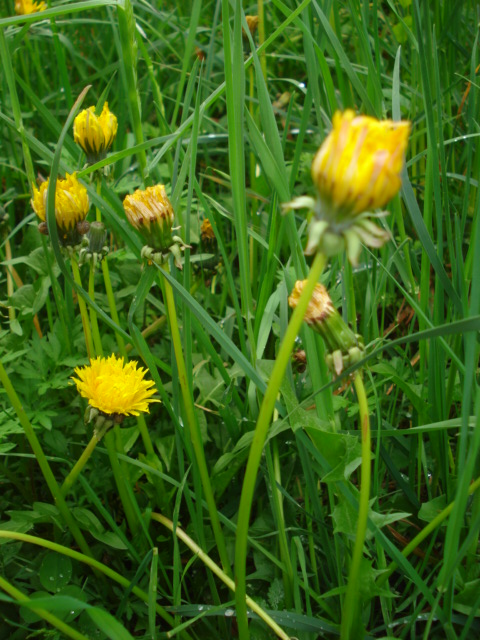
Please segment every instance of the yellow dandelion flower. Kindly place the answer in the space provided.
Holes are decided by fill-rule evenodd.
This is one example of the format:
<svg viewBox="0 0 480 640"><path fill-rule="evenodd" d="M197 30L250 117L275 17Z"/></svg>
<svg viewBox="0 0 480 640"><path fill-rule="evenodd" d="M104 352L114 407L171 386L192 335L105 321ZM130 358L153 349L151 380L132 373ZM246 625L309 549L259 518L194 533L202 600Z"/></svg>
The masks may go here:
<svg viewBox="0 0 480 640"><path fill-rule="evenodd" d="M88 230L88 225L81 232L78 227L85 219L88 213L89 207L89 201L86 187L81 184L77 179L75 174L66 174L66 179L58 179L56 183L55 204L55 216L60 238L68 244L75 244L78 239L78 233L86 233ZM40 185L39 190L34 186L31 204L33 209L41 221L45 222L46 218L46 205L49 179Z"/></svg>
<svg viewBox="0 0 480 640"><path fill-rule="evenodd" d="M307 256L319 251L329 255L334 255L345 248L350 261L356 265L361 249L361 243L374 247L381 247L390 237L387 231L374 224L369 218L382 216L384 212L375 214L371 211L382 207L400 190L401 176L410 129L410 122L381 121L365 116L357 116L351 109L343 113L337 112L334 116L332 129L315 156L312 165L312 177L319 194L316 199L304 196L284 205L288 209L310 208L315 213L308 232Z"/></svg>
<svg viewBox="0 0 480 640"><path fill-rule="evenodd" d="M356 116L352 110L348 110L343 113L337 112L333 119L333 128L314 158L312 165L312 177L326 208L334 210L334 214L337 219L357 215L363 212L382 207L399 191L401 184L400 176L404 163L404 158L410 130L410 123L387 120L381 121L365 116Z"/></svg>
<svg viewBox="0 0 480 640"><path fill-rule="evenodd" d="M108 150L112 144L116 136L118 128L118 122L116 116L109 110L107 101L105 101L102 112L98 117L95 113L94 105L80 112L76 117L74 121L74 140L83 149L87 156L87 162L93 163L104 158Z"/></svg>
<svg viewBox="0 0 480 640"><path fill-rule="evenodd" d="M43 11L47 8L45 1L25 0L15 0L15 11L17 15L26 15L38 12Z"/></svg>
<svg viewBox="0 0 480 640"><path fill-rule="evenodd" d="M108 415L133 415L137 416L142 412L149 412L149 403L160 401L150 398L155 392L153 381L144 379L146 371L144 368L137 368L138 363L134 360L125 364L122 357L118 358L113 354L107 358L101 357L91 360L90 365L82 368L78 366L74 371L77 377L72 377L81 396L88 399L89 405Z"/></svg>

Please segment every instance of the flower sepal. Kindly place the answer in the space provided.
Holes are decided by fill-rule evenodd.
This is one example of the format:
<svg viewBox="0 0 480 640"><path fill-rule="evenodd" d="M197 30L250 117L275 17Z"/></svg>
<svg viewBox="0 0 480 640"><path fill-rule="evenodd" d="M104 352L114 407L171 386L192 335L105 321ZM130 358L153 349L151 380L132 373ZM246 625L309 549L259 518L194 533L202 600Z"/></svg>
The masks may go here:
<svg viewBox="0 0 480 640"><path fill-rule="evenodd" d="M80 264L88 262L92 263L94 267L105 258L109 251L109 247L106 245L107 231L104 224L100 221L95 221L90 224L90 228L88 234L83 237L79 254L79 260Z"/></svg>
<svg viewBox="0 0 480 640"><path fill-rule="evenodd" d="M97 440L99 442L112 427L116 424L121 424L123 421L125 416L120 414L105 414L98 409L89 405L88 405L85 411L84 418L85 425L94 422L93 434Z"/></svg>

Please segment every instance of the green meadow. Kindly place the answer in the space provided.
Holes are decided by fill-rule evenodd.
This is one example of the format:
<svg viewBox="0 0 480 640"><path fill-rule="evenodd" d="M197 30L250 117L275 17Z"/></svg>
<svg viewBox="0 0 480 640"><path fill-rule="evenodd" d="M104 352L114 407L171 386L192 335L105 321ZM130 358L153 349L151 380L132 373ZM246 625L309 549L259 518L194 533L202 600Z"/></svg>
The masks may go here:
<svg viewBox="0 0 480 640"><path fill-rule="evenodd" d="M480 636L480 391L479 387L480 321L480 3L476 0L131 0L3 0L0 17L0 640L167 640L331 640L394 639L470 640Z"/></svg>

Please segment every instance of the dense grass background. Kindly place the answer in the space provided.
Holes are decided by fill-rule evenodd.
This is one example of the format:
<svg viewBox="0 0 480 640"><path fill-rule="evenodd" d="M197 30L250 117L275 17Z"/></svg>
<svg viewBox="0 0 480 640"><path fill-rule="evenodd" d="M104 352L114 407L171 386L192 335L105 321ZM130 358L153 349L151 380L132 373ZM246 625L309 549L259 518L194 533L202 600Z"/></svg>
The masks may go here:
<svg viewBox="0 0 480 640"><path fill-rule="evenodd" d="M244 471L263 394L289 317L287 297L296 279L306 278L306 217L281 214L280 204L312 190L309 165L337 109L349 108L379 118L408 119L413 125L402 189L382 221L392 232L392 241L379 251L364 250L355 270L340 256L331 259L322 278L343 315L364 338L367 349L364 378L370 405L373 437L371 510L361 578L362 618L356 637L471 638L479 635L480 575L477 549L480 515L477 487L479 445L478 338L480 306L479 153L478 2L401 0L315 0L251 3L203 0L159 2L103 0L48 2L48 11L15 18L13 0L7 0L0 12L1 147L0 160L2 222L0 289L2 383L0 423L1 600L0 638L166 638L236 638L234 594L208 566L207 556L232 577L238 510ZM304 327L282 386L255 488L247 562L247 592L288 635L303 640L338 637L356 521L360 451L357 401L347 374L333 380L325 365L322 339ZM146 418L152 449L134 418L101 441L64 504L55 493L91 438L91 428L83 423L84 404L69 381L74 367L87 362L78 300L97 310L104 353L127 351L148 366L162 400ZM87 295L88 267L82 267L83 289L74 286L68 259L40 233L29 202L36 177L46 178L78 170L109 230L109 268L119 320L112 320L101 269L96 270L95 308ZM121 199L136 188L164 182L186 243L183 269L161 277L138 261L142 242L126 221ZM82 108L106 99L120 123L100 193L66 122L74 103L88 84ZM190 431L162 289L166 277L173 287L187 374L221 532L211 530L212 509ZM208 217L217 236L214 257L200 245L200 224ZM251 615L250 635L261 640L275 636L268 625ZM245 13L262 18L253 38L241 37ZM190 546L168 529L170 520L192 539ZM35 611L21 600L42 598ZM98 562L92 572L88 553Z"/></svg>

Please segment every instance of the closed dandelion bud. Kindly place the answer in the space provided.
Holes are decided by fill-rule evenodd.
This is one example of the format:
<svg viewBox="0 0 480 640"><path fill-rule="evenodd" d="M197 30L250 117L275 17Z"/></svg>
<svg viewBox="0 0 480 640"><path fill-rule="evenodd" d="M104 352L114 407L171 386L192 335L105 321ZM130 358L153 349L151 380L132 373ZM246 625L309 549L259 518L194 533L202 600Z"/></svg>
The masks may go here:
<svg viewBox="0 0 480 640"><path fill-rule="evenodd" d="M88 261L93 263L94 266L108 254L109 248L106 244L107 234L107 230L102 221L95 221L90 224L90 227L88 233L82 241L82 247L79 254L80 264Z"/></svg>
<svg viewBox="0 0 480 640"><path fill-rule="evenodd" d="M329 256L337 253L345 248L350 261L356 265L361 249L361 243L374 247L381 247L389 238L388 232L374 224L369 218L386 214L371 214L372 210L384 207L400 188L404 159L410 131L410 122L381 121L365 116L357 116L351 109L341 113L334 114L332 130L314 157L311 170L313 181L318 191L318 198L301 197L287 204L286 208L312 208L315 214L309 228L309 238L305 253L309 255L319 251Z"/></svg>
<svg viewBox="0 0 480 640"><path fill-rule="evenodd" d="M98 117L95 113L94 105L80 112L76 117L74 123L74 140L84 151L87 157L87 162L92 164L101 160L105 157L108 150L111 146L117 134L118 124L116 116L109 110L107 101L105 101L102 112Z"/></svg>
<svg viewBox="0 0 480 640"><path fill-rule="evenodd" d="M45 1L25 0L15 0L15 13L18 15L26 15L38 12L43 11L47 8Z"/></svg>
<svg viewBox="0 0 480 640"><path fill-rule="evenodd" d="M88 232L89 223L85 220L89 209L89 201L86 188L77 179L75 174L66 174L66 179L57 179L55 197L55 215L60 243L64 246L76 246L81 240L81 236ZM42 222L39 226L42 233L46 231L46 207L49 179L40 185L39 190L34 186L31 204L33 209Z"/></svg>
<svg viewBox="0 0 480 640"><path fill-rule="evenodd" d="M313 293L304 318L305 322L321 335L325 343L327 350L326 362L330 369L338 375L344 370L360 360L363 356L364 350L363 339L352 331L335 308L326 288L322 284L317 284ZM288 300L290 308L296 308L304 287L307 281L296 281L294 289Z"/></svg>
<svg viewBox="0 0 480 640"><path fill-rule="evenodd" d="M249 15L245 16L245 17L249 31L253 37L258 27L259 17L257 16ZM244 39L245 37L246 40L247 36L243 28L242 27L242 32Z"/></svg>
<svg viewBox="0 0 480 640"><path fill-rule="evenodd" d="M169 251L174 255L177 266L181 266L180 259L180 248L185 246L181 238L173 234L174 212L170 201L167 196L164 185L157 185L143 190L137 190L131 195L126 196L123 202L124 209L128 220L141 234L147 244L142 251L142 257L152 261L162 263L167 259Z"/></svg>

